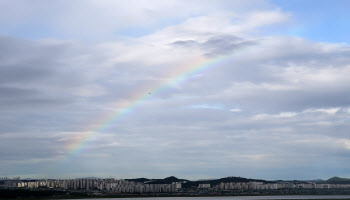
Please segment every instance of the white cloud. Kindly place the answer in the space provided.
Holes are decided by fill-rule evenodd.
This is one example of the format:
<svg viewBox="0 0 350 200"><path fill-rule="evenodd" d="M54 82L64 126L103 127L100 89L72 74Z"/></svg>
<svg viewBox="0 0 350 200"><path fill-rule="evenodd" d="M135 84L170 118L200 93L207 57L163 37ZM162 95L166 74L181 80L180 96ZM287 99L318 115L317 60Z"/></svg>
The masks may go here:
<svg viewBox="0 0 350 200"><path fill-rule="evenodd" d="M293 112L282 112L278 114L258 114L253 116L252 119L257 120L276 119L290 118L293 117L297 115L297 113Z"/></svg>
<svg viewBox="0 0 350 200"><path fill-rule="evenodd" d="M49 37L57 36L58 37L94 40L101 41L101 37L115 40L115 36L124 32L125 35L132 35L136 33L143 35L158 29L181 22L193 16L202 16L210 14L234 12L238 14L256 7L256 8L263 7L266 9L272 7L266 1L256 0L248 2L236 1L193 1L171 0L166 2L157 0L147 1L123 1L103 0L99 1L95 0L81 0L71 1L67 0L50 2L40 0L33 2L29 2L22 0L2 0L0 10L0 25L8 31L4 33L16 33L16 30L23 29L24 23L32 34ZM268 21L275 16L263 15L268 17Z"/></svg>
<svg viewBox="0 0 350 200"><path fill-rule="evenodd" d="M308 109L304 111L305 113L312 112L316 112L323 113L331 115L333 115L339 111L341 109L338 107L334 108L314 108Z"/></svg>
<svg viewBox="0 0 350 200"><path fill-rule="evenodd" d="M196 104L198 105L193 105L189 106L190 108L197 109L209 109L220 110L224 109L224 106L219 104Z"/></svg>
<svg viewBox="0 0 350 200"><path fill-rule="evenodd" d="M347 149L350 150L350 140L348 139L340 139L339 142L340 143Z"/></svg>

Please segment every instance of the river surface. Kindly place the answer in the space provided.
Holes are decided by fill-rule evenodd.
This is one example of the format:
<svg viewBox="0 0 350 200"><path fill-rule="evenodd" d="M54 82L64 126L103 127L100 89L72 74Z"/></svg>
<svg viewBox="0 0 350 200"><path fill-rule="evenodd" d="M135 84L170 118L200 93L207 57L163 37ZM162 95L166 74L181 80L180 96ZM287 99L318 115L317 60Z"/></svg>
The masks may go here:
<svg viewBox="0 0 350 200"><path fill-rule="evenodd" d="M350 199L350 195L287 195L279 196L275 195L277 196L227 196L205 197L155 197L139 198L135 198L135 200L277 200L304 199ZM97 199L102 200L100 199L117 200L130 200L130 198L96 198ZM95 198L90 198L89 199L85 199L86 200L90 200ZM84 199L80 199L80 200L84 200Z"/></svg>

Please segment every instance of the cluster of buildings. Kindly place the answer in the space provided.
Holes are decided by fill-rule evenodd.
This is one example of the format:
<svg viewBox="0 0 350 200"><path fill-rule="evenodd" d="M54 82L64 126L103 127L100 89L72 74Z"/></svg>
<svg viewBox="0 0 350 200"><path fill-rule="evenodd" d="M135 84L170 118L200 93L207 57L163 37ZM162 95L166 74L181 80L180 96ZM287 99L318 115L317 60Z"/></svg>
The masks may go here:
<svg viewBox="0 0 350 200"><path fill-rule="evenodd" d="M15 177L11 179L12 178L4 177L0 177L0 180L20 180L20 177Z"/></svg>
<svg viewBox="0 0 350 200"><path fill-rule="evenodd" d="M173 193L182 188L180 183L175 182L170 184L146 184L137 182L122 180L124 179L116 179L110 178L112 179L77 179L55 180L46 180L26 181L18 182L17 185L18 188L57 188L69 190L98 190L109 191L119 193Z"/></svg>
<svg viewBox="0 0 350 200"><path fill-rule="evenodd" d="M25 181L13 180L8 182L10 187L27 188L47 188L67 190L98 190L119 193L141 194L148 193L171 193L191 191L224 191L247 190L267 190L290 189L319 189L350 188L350 184L318 184L310 182L279 182L271 183L251 181L249 182L230 182L213 185L201 182L197 186L193 186L189 188L181 188L185 185L186 181L182 183L178 182L174 182L170 184L152 184L152 182L144 183L119 179L108 178L110 179L67 179L29 180Z"/></svg>
<svg viewBox="0 0 350 200"><path fill-rule="evenodd" d="M299 188L312 189L335 188L350 188L350 185L346 184L327 184L305 183L300 183L286 182L274 183L252 182L233 182L229 183L220 183L220 184L213 187L214 190L266 190L287 189L295 189Z"/></svg>

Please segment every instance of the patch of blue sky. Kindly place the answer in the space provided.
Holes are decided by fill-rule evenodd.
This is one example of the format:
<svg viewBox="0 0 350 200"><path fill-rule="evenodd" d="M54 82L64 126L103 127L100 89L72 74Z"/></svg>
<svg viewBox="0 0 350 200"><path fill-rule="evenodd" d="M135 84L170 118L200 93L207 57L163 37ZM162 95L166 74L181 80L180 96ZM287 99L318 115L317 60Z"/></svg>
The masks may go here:
<svg viewBox="0 0 350 200"><path fill-rule="evenodd" d="M272 34L289 35L303 37L313 41L343 43L350 43L350 39L349 35L350 31L350 13L348 10L350 7L350 1L346 0L276 0L271 0L271 2L281 9L284 12L290 13L294 22L288 28L271 30Z"/></svg>

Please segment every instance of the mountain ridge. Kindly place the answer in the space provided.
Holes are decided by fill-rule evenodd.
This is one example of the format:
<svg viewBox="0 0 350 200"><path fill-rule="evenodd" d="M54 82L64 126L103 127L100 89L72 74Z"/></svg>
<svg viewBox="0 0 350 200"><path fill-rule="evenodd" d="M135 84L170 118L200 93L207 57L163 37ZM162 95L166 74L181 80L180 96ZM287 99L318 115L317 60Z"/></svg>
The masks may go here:
<svg viewBox="0 0 350 200"><path fill-rule="evenodd" d="M240 177L236 177L232 176L220 178L215 179L195 180L180 179L174 176L170 176L163 179L156 179L140 178L126 179L124 180L139 182L147 184L170 184L174 182L180 182L182 183L184 187L195 187L199 185L200 184L206 184L217 185L221 183L236 182L251 182L253 181L258 182L269 183L284 182L305 183L311 182L319 184L350 184L350 179L348 178L341 178L336 176L328 179L326 180L321 179L309 180L272 180L255 179Z"/></svg>

